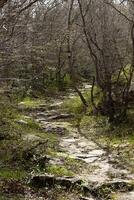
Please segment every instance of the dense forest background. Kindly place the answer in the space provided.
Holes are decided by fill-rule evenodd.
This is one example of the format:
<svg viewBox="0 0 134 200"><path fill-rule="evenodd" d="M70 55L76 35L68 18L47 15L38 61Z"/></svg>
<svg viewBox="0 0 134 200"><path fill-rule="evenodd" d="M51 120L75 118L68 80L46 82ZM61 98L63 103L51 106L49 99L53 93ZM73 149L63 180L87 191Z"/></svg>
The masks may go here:
<svg viewBox="0 0 134 200"><path fill-rule="evenodd" d="M118 117L122 120L125 116L129 101L130 89L133 77L133 45L134 41L133 34L133 1L128 1L116 2L102 1L55 1L9 1L5 4L1 4L1 33L1 46L0 50L1 58L1 78L4 83L8 79L18 85L17 80L12 81L11 79L18 79L22 88L25 86L24 93L30 90L38 90L43 91L49 88L54 89L55 87L59 90L64 90L66 86L72 83L76 86L79 81L93 81L101 91L103 95L103 100L100 110L109 116L111 122ZM94 101L92 96L92 103Z"/></svg>

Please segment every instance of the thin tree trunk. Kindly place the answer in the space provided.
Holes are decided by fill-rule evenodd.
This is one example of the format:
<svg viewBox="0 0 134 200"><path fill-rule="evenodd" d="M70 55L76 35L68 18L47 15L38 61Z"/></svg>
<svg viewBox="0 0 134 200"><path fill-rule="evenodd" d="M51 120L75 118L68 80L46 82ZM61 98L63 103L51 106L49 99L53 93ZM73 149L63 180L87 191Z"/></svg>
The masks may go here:
<svg viewBox="0 0 134 200"><path fill-rule="evenodd" d="M76 83L74 71L73 66L74 65L73 58L73 54L71 46L71 31L72 23L71 19L73 8L74 0L71 0L69 11L68 20L68 32L67 43L68 59L68 63L70 71L70 77L72 81L73 87L79 96L82 102L85 107L88 107L87 103L84 97L77 87L76 88Z"/></svg>

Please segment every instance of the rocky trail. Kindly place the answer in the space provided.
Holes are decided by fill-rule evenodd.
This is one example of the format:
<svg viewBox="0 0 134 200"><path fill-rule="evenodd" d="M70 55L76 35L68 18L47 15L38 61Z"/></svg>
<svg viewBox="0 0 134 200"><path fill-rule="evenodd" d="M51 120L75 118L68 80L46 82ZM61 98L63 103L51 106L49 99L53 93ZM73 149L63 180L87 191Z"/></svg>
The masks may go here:
<svg viewBox="0 0 134 200"><path fill-rule="evenodd" d="M54 167L64 167L65 163L65 160L69 160L69 168L73 170L73 175L69 176L70 175L55 176L55 174L49 173L34 173L30 181L32 186L41 188L47 188L47 193L50 189L52 191L54 187L66 188L65 192L68 197L69 198L65 198L63 193L62 198L58 198L58 200L105 200L109 199L122 200L134 200L134 183L134 176L130 172L125 169L122 169L114 165L114 160L113 156L89 137L87 138L83 132L83 130L79 131L79 130L72 122L73 114L68 114L64 108L63 110L62 104L65 99L74 98L76 94L74 92L70 92L69 95L66 95L41 104L34 110L30 110L29 116L35 119L40 125L42 130L47 133L51 135L55 134L58 139L58 150L55 155L45 155L45 158L49 164ZM24 136L23 140L31 142L41 139L41 138L31 133ZM34 200L42 199L53 200L53 198L46 198L34 196L34 192L32 193L32 197L28 196L30 192L26 192L25 198L17 198L20 199L27 199L25 200L36 199ZM88 90L90 86L86 85L83 91ZM73 194L75 189L77 191L77 195ZM43 157L44 155L40 155Z"/></svg>
<svg viewBox="0 0 134 200"><path fill-rule="evenodd" d="M85 167L79 170L81 171L75 174L76 180L81 180L85 182L90 190L90 185L93 185L94 188L96 188L96 192L100 187L102 187L108 184L110 188L118 186L115 190L117 194L115 199L121 200L125 199L130 200L134 200L134 192L125 192L124 188L128 186L133 180L133 175L126 170L118 168L111 164L113 160L112 155L108 154L104 149L100 148L91 138L87 138L80 133L77 128L73 126L73 124L67 120L73 116L64 112L61 106L64 101L60 99L56 100L49 105L48 110L36 112L35 118L41 125L44 130L51 133L56 133L59 137L59 146L60 152L58 153L60 158L58 159L53 159L53 165L65 165L61 160L65 157L69 157L77 161L81 161ZM95 199L96 194L93 196L92 194L88 199ZM70 93L69 98L74 98L74 93ZM102 199L105 197L97 197L97 199ZM120 193L121 190L124 193ZM65 96L64 99L68 97ZM66 132L68 134L63 134ZM114 176L109 176L112 174ZM122 189L122 184L124 185ZM119 188L119 193L117 192ZM86 88L88 89L88 85ZM41 179L37 179L38 181ZM63 183L60 184L63 185Z"/></svg>

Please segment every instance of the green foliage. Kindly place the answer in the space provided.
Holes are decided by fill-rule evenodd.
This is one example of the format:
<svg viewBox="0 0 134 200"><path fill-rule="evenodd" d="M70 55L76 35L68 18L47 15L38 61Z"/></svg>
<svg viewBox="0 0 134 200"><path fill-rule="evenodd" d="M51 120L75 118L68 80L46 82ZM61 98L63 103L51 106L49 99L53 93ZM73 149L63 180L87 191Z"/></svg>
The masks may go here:
<svg viewBox="0 0 134 200"><path fill-rule="evenodd" d="M80 99L78 98L80 97L77 97L64 101L63 106L63 108L68 109L66 110L70 113L73 113L77 115L82 113L84 108L84 107Z"/></svg>
<svg viewBox="0 0 134 200"><path fill-rule="evenodd" d="M53 166L55 165L51 165L47 167L46 172L52 174L56 175L57 176L73 176L73 172L69 170L65 167L61 166L55 166L57 165Z"/></svg>

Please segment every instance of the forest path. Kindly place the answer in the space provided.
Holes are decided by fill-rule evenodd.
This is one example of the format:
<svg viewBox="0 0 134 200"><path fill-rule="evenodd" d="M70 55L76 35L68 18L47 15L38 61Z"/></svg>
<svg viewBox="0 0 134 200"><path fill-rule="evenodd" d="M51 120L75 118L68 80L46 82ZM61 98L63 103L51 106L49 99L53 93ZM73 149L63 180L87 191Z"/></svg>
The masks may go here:
<svg viewBox="0 0 134 200"><path fill-rule="evenodd" d="M63 160L63 158L68 157L75 159L76 161L80 161L84 163L83 165L84 167L78 171L75 175L76 177L85 181L88 183L98 185L104 184L110 182L117 182L132 181L133 177L129 174L127 170L122 169L114 167L111 162L112 155L109 154L103 149L94 142L91 138L87 138L81 134L75 126L68 120L71 116L65 112L62 108L62 104L64 99L70 98L74 98L76 96L72 91L68 96L64 96L63 99L58 98L49 104L48 109L44 111L37 111L35 115L36 119L41 125L44 131L57 134L59 138L59 147L60 151L56 154L60 156L60 160ZM126 193L127 200L134 200L134 193ZM54 165L64 165L64 163L55 161ZM86 86L83 91L88 88L91 86ZM121 199L119 193L117 199ZM63 134L66 132L68 134Z"/></svg>

